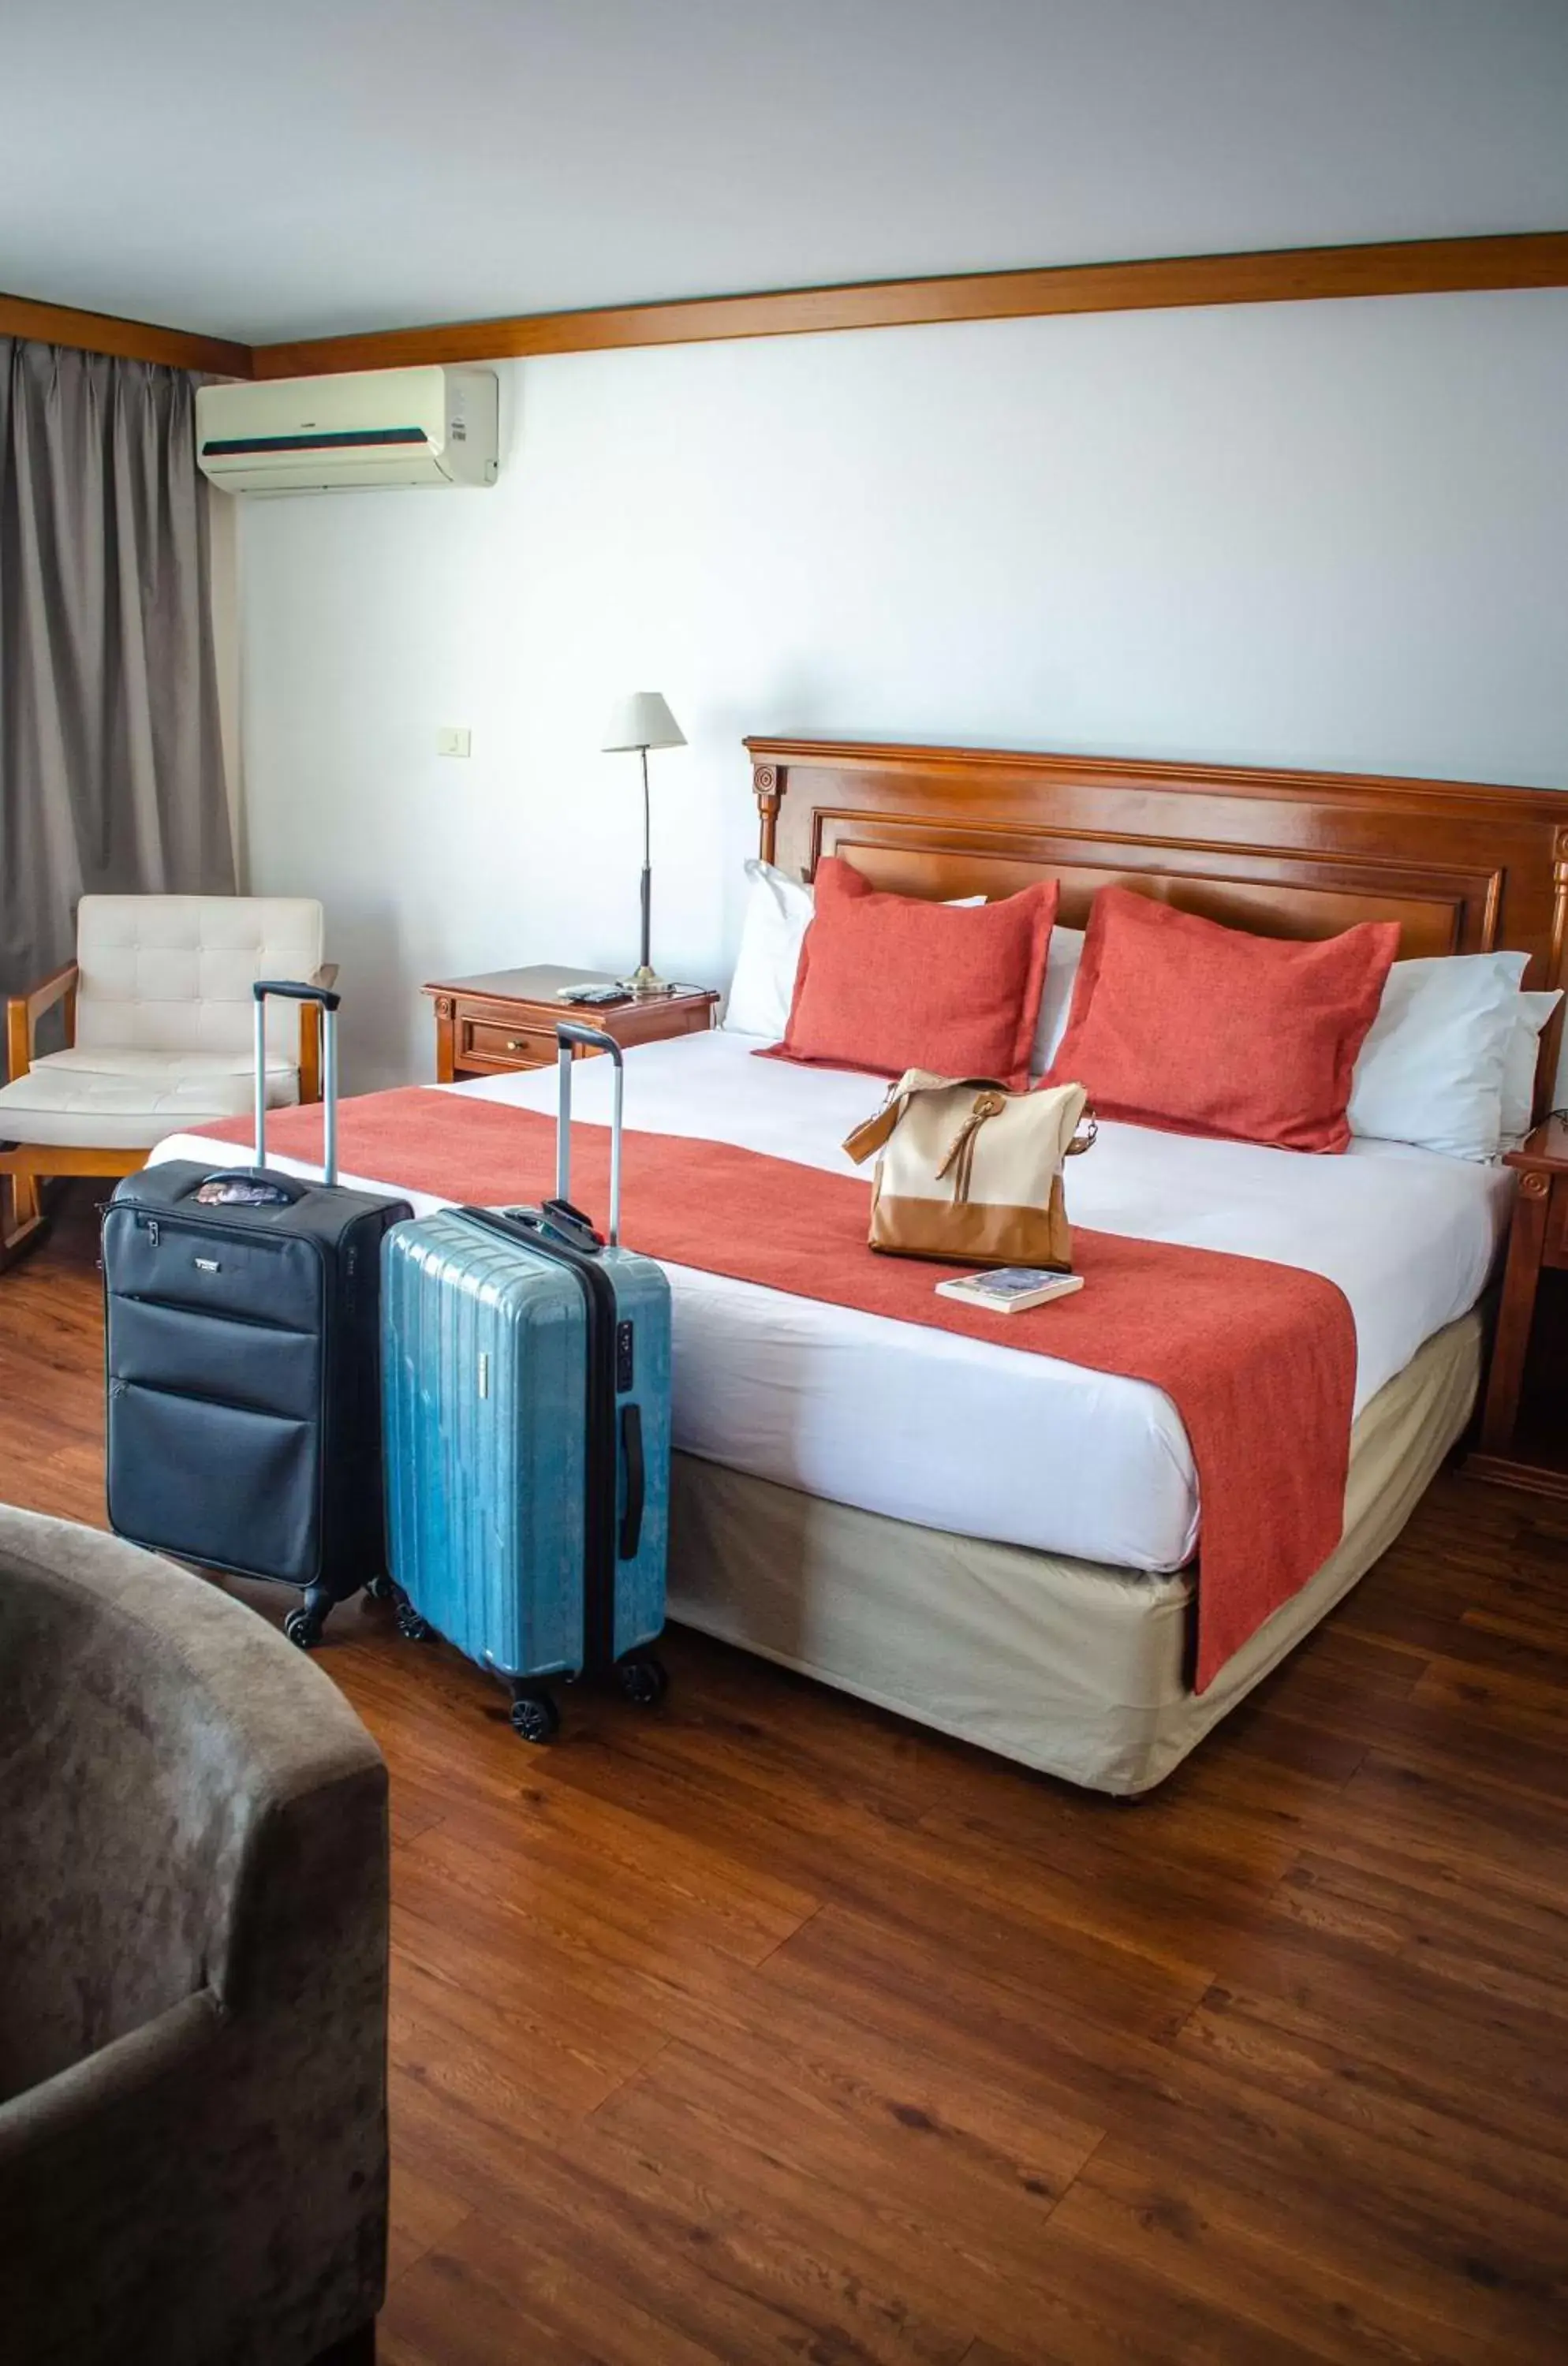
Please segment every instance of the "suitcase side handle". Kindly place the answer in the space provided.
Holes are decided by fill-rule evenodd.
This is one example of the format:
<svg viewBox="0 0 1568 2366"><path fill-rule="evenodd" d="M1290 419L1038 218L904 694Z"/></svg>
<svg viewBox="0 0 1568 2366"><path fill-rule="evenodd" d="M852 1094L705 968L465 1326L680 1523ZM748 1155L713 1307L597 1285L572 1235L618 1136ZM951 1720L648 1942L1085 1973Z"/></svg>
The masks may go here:
<svg viewBox="0 0 1568 2366"><path fill-rule="evenodd" d="M621 1047L609 1031L563 1020L556 1026L559 1090L558 1131L556 1199L570 1203L570 1151L571 1083L574 1046L610 1056L614 1069L614 1096L611 1133L610 1199L607 1242L611 1248L619 1246L621 1203L621 1163L624 1098L624 1059Z"/></svg>
<svg viewBox="0 0 1568 2366"><path fill-rule="evenodd" d="M621 1408L621 1445L626 1470L626 1490L619 1536L619 1557L623 1561L636 1558L638 1548L646 1497L646 1470L640 1406L628 1403Z"/></svg>
<svg viewBox="0 0 1568 2366"><path fill-rule="evenodd" d="M259 1170L265 1166L266 1065L265 1003L271 997L317 1004L322 1012L323 1182L328 1189L336 1186L338 1097L337 1018L342 997L335 990L292 980L257 980L253 986L254 1008L254 1067L255 1165Z"/></svg>

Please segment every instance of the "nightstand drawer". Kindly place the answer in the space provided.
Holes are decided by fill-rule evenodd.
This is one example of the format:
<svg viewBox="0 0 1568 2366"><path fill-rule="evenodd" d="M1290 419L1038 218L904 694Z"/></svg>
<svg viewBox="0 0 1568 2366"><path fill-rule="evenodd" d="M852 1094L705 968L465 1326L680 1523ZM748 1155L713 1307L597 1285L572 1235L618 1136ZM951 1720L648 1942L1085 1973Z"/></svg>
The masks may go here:
<svg viewBox="0 0 1568 2366"><path fill-rule="evenodd" d="M459 1059L468 1065L512 1068L554 1065L558 1057L558 1044L553 1027L526 1020L507 1025L490 1020L469 1019L459 1014ZM575 1046L573 1057L597 1056Z"/></svg>
<svg viewBox="0 0 1568 2366"><path fill-rule="evenodd" d="M542 1027L536 1028L515 1023L509 1026L470 1019L458 1013L458 1057L461 1063L511 1068L552 1065L558 1050L552 1032Z"/></svg>

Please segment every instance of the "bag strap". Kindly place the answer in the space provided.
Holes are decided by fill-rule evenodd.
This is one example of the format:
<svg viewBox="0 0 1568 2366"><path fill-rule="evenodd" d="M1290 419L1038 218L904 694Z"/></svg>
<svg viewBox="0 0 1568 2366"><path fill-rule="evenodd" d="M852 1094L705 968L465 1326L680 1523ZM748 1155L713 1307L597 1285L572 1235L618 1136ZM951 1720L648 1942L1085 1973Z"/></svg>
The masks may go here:
<svg viewBox="0 0 1568 2366"><path fill-rule="evenodd" d="M840 1146L854 1164L861 1165L885 1145L906 1112L909 1096L894 1087L881 1109L871 1118L853 1130Z"/></svg>
<svg viewBox="0 0 1568 2366"><path fill-rule="evenodd" d="M1064 1157L1080 1155L1091 1148L1097 1140L1100 1128L1098 1119L1092 1105L1087 1098L1073 1137L1065 1147Z"/></svg>
<svg viewBox="0 0 1568 2366"><path fill-rule="evenodd" d="M841 1146L852 1162L859 1165L884 1147L908 1109L909 1102L921 1092L946 1091L964 1086L1009 1098L1006 1088L995 1079L984 1077L950 1077L918 1069L909 1069L890 1087L883 1107L847 1137Z"/></svg>

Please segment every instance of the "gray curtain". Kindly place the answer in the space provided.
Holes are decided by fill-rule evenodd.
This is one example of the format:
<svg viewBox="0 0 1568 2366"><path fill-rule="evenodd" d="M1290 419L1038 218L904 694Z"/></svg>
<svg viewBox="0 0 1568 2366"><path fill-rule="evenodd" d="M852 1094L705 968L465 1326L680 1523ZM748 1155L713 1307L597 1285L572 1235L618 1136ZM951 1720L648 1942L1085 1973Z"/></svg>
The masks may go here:
<svg viewBox="0 0 1568 2366"><path fill-rule="evenodd" d="M193 378L166 368L0 336L0 993L35 983L73 953L74 905L82 892L233 892L236 873L221 751L209 606L207 496L195 459Z"/></svg>

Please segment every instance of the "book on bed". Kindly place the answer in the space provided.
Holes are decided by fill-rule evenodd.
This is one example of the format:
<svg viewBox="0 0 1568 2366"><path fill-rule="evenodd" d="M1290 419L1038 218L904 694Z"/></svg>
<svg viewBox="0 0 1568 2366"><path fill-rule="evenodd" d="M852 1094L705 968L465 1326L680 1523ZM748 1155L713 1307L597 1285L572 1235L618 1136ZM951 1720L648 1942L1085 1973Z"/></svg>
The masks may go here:
<svg viewBox="0 0 1568 2366"><path fill-rule="evenodd" d="M1042 1268L1010 1267L945 1279L935 1284L936 1293L994 1312L1011 1313L1027 1310L1082 1289L1084 1277Z"/></svg>

